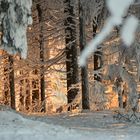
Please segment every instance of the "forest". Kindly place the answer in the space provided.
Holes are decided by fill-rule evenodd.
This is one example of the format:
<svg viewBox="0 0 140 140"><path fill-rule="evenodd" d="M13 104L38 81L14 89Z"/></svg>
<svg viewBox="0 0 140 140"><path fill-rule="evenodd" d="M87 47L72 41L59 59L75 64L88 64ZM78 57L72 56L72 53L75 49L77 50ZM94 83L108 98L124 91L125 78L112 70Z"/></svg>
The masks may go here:
<svg viewBox="0 0 140 140"><path fill-rule="evenodd" d="M96 116L98 112L109 112L115 120L129 122L140 122L140 36L140 28L139 24L140 14L140 0L124 0L124 2L120 0L108 0L109 2L102 0L0 0L0 86L0 115L2 110L11 110L26 116L39 116L61 116L75 116L87 112L88 116L91 113ZM121 7L123 12L121 14Z"/></svg>

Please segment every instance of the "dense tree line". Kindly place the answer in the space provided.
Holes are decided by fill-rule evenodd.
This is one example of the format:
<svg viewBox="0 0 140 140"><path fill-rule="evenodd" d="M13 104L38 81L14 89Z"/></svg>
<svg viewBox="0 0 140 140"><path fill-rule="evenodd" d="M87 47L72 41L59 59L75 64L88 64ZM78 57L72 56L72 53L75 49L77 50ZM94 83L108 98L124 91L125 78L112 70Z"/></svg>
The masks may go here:
<svg viewBox="0 0 140 140"><path fill-rule="evenodd" d="M14 21L8 14L10 8L9 5L9 1L5 1L1 0L0 3L1 10L6 16L7 20L5 21L2 14L0 14L0 30L1 48L5 48L6 51L9 46L10 48L9 53L15 53L20 53L12 56L2 51L0 60L2 69L0 74L3 78L1 84L1 99L3 104L11 105L12 108L23 111L40 112L48 112L53 109L54 104L59 101L59 98L66 103L59 105L55 104L55 112L67 111L71 111L75 109L90 109L97 110L109 108L107 105L108 102L111 102L106 95L106 88L113 84L116 90L111 93L117 92L119 105L122 109L122 98L124 91L129 98L127 102L127 106L129 109L130 97L134 99L132 93L133 92L137 93L137 85L138 83L136 75L139 75L139 57L138 52L136 55L136 48L139 52L139 37L135 42L133 52L137 57L131 55L129 58L130 51L118 46L122 46L118 35L118 31L120 27L115 28L111 35L102 43L88 60L86 67L79 67L78 63L78 59L81 53L90 39L95 37L101 29L106 19L110 15L106 8L104 1L88 0L43 0L32 0L32 12L27 10L26 6L28 2L22 3L13 1L12 5L13 11L16 15ZM13 39L12 30L22 26L20 33L24 30L24 34L21 34L24 39L19 37L19 45L18 42L18 30L15 33L16 38ZM137 12L139 8L139 3L136 3L130 7L129 13L135 12L138 17L139 15ZM27 40L25 34L27 28L27 35L28 49L27 58L23 59L26 54L26 44L22 43ZM128 58L136 62L135 68L129 68L130 60L128 63ZM24 10L18 16L19 8L16 9L17 5ZM33 22L31 26L27 26L30 22L29 21L32 15ZM18 18L23 18L24 24L19 22ZM118 69L119 73L115 73L114 68ZM126 85L130 88L125 89L122 85ZM19 25L13 27L14 22ZM118 78L120 85L116 85ZM131 71L136 73L131 76ZM99 96L105 99L98 99ZM8 23L12 20L12 24ZM91 98L95 98L94 102ZM6 27L3 26L6 22ZM5 87L8 86L7 90ZM26 17L26 22L24 21Z"/></svg>

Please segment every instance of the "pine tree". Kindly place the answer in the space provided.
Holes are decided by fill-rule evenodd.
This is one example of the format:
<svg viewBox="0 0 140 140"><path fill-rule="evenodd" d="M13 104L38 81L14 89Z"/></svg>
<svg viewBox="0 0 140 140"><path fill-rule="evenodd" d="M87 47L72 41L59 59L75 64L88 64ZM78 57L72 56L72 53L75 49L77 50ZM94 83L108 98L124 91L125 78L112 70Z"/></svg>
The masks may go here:
<svg viewBox="0 0 140 140"><path fill-rule="evenodd" d="M44 12L40 4L37 4L36 6L38 14L38 16L40 27L39 40L40 54L40 61L41 65L40 68L40 86L41 90L40 88L41 92L41 100L43 107L42 106L42 111L45 111L46 110L46 106L44 102L45 102L45 83L44 68L44 64L43 66L44 58L44 37L43 28L44 14L45 10Z"/></svg>
<svg viewBox="0 0 140 140"><path fill-rule="evenodd" d="M68 96L67 94L68 99L68 103L71 103L74 99L75 97L78 93L78 88L71 88L72 86L73 85L78 83L79 81L78 65L77 60L77 54L78 56L77 50L76 35L76 29L75 16L76 18L74 11L74 5L72 5L72 0L64 0L64 6L65 4L64 11L64 12L67 17L64 22L65 28L65 36L66 50L65 48L66 54L66 62L67 78L67 84Z"/></svg>
<svg viewBox="0 0 140 140"><path fill-rule="evenodd" d="M9 83L10 89L11 103L11 107L12 109L16 109L16 105L14 104L16 104L15 97L15 84L14 80L15 82L14 75L14 61L13 56L9 55L8 57L9 63Z"/></svg>
<svg viewBox="0 0 140 140"><path fill-rule="evenodd" d="M90 109L89 96L89 90L88 75L88 67L86 66L81 68L81 72L82 88L82 108L85 109ZM84 48L86 44L85 28L85 20L84 16L85 17L83 12L83 8L80 0L79 1L79 28L80 32L79 30L80 34L79 32L80 38L80 50L82 51Z"/></svg>

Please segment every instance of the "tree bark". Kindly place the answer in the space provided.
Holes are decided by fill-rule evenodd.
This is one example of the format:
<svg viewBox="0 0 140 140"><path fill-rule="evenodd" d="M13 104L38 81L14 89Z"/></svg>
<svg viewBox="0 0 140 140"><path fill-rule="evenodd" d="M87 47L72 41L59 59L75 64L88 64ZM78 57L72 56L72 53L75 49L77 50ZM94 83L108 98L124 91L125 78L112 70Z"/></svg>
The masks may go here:
<svg viewBox="0 0 140 140"><path fill-rule="evenodd" d="M89 94L89 88L88 84L89 86L88 79L88 67L86 64L86 66L81 68L81 72L82 88L82 108L85 109L90 109ZM80 49L82 52L85 47L86 43L85 28L85 21L84 17L83 10L81 3L81 1L79 0L79 24L80 36L80 40L79 38L80 42Z"/></svg>
<svg viewBox="0 0 140 140"><path fill-rule="evenodd" d="M12 56L11 55L7 56L9 57L9 83L10 89L11 103L11 107L12 109L16 109L16 105L14 104L16 104L15 97L15 89L14 76L14 61Z"/></svg>
<svg viewBox="0 0 140 140"><path fill-rule="evenodd" d="M79 76L78 67L77 58L78 54L77 50L76 35L76 24L74 19L75 17L74 11L74 7L71 4L71 0L64 0L65 9L64 10L65 15L67 15L67 17L64 22L65 28L65 36L66 50L65 48L66 54L66 62L67 78L67 86L68 96L67 94L68 99L68 103L71 103L74 99L75 97L78 93L79 89L77 88L71 88L72 86L73 85L78 83L79 81Z"/></svg>
<svg viewBox="0 0 140 140"><path fill-rule="evenodd" d="M41 62L40 71L40 83L41 97L42 107L42 111L44 112L46 111L46 107L45 94L45 83L44 68L44 63L43 65L44 59L44 40L43 25L44 15L43 11L44 12L41 8L41 5L39 4L36 5L37 8L38 16L40 27L40 32L39 39L40 37L39 41L40 53L40 64Z"/></svg>
<svg viewBox="0 0 140 140"><path fill-rule="evenodd" d="M4 90L3 88L4 96L4 104L6 105L10 105L10 96L9 81L9 61L8 56L5 52L4 55L4 59L3 57L4 61L3 59L4 63L4 72L3 70L4 77L3 82Z"/></svg>

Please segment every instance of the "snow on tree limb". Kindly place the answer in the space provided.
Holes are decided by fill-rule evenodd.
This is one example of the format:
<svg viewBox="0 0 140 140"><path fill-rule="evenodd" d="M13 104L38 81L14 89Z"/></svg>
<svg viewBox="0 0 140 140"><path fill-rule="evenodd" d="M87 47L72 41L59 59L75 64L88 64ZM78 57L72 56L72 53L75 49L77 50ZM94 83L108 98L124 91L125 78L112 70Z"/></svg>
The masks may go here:
<svg viewBox="0 0 140 140"><path fill-rule="evenodd" d="M86 62L86 60L92 52L95 52L99 44L100 45L102 42L111 31L113 28L112 20L110 17L107 22L107 24L105 24L105 25L101 32L96 36L95 37L95 38L90 41L87 46L81 54L79 61L80 66L85 66Z"/></svg>
<svg viewBox="0 0 140 140"><path fill-rule="evenodd" d="M134 1L135 0L122 0L124 1L120 0L107 0L107 6L110 12L112 17L116 17L117 18L118 16L118 19L121 18L126 15L129 7Z"/></svg>
<svg viewBox="0 0 140 140"><path fill-rule="evenodd" d="M138 22L139 22L137 18L135 16L131 16L127 18L125 22L121 31L121 37L124 43L128 46L130 46L133 42L135 38L135 33L138 26Z"/></svg>
<svg viewBox="0 0 140 140"><path fill-rule="evenodd" d="M109 34L112 31L113 27L120 25L121 23L122 25L123 18L127 13L129 6L135 1L133 0L109 0L105 1L107 2L107 7L109 10L111 14L111 15L108 19L106 24L104 26L100 33L93 39L91 41L83 51L81 54L79 61L79 65L81 66L85 66L86 62L86 60L90 55L91 54L96 51L98 45L100 45ZM134 36L134 30L135 31L137 27L136 28L137 24L137 21L133 19L135 24L135 28L134 28L128 31L131 33L133 33ZM133 38L131 34L131 42L127 43L127 44L131 45L131 44L133 41L134 37ZM125 25L128 26L129 24L129 20L132 21L132 16L126 23ZM126 39L125 35L123 38L124 42L129 42ZM124 29L124 30L128 27L122 29Z"/></svg>
<svg viewBox="0 0 140 140"><path fill-rule="evenodd" d="M27 41L26 34L27 26L30 24L32 24L31 9L32 4L32 0L0 0L0 31L2 34L0 44L0 49L6 50L8 53L13 54L17 53L18 52L20 53L22 58L26 58L27 56Z"/></svg>

